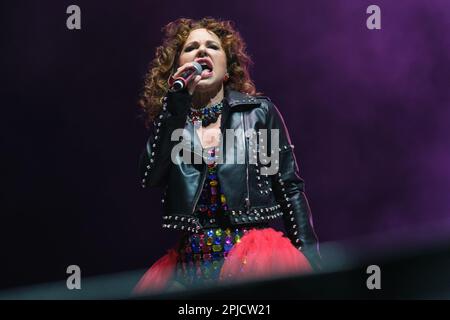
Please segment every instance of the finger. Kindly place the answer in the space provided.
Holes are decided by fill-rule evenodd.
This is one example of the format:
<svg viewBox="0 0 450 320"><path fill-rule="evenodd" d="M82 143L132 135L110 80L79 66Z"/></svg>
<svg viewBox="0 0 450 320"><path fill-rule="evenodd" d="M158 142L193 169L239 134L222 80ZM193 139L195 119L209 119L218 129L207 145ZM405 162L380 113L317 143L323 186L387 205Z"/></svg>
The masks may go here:
<svg viewBox="0 0 450 320"><path fill-rule="evenodd" d="M176 72L175 72L173 76L174 78L179 76L182 72L188 68L193 67L193 63L189 62L187 63L186 63L178 68Z"/></svg>
<svg viewBox="0 0 450 320"><path fill-rule="evenodd" d="M195 90L196 87L199 82L201 81L202 77L199 75L197 75L188 85L188 90L191 95L192 95Z"/></svg>

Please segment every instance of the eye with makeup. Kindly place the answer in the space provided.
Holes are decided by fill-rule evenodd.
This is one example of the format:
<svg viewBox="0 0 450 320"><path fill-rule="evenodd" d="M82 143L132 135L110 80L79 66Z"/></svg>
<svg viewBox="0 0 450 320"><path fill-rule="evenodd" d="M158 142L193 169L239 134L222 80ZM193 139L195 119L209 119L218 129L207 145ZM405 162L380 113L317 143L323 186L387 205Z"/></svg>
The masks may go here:
<svg viewBox="0 0 450 320"><path fill-rule="evenodd" d="M186 47L183 51L185 52L189 52L193 50L199 46L197 45L190 45ZM220 48L219 46L213 43L211 43L207 45L209 49L210 48L214 50L219 50Z"/></svg>

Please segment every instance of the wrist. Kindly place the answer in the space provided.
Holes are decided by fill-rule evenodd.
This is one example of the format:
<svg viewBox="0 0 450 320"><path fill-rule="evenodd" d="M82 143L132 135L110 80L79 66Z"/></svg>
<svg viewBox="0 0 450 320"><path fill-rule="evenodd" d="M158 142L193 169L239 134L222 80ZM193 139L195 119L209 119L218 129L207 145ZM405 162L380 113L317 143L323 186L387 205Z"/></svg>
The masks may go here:
<svg viewBox="0 0 450 320"><path fill-rule="evenodd" d="M170 92L170 90L167 94L167 108L170 113L175 116L187 115L188 112L192 102L192 97L187 90L181 90L183 91L175 92Z"/></svg>

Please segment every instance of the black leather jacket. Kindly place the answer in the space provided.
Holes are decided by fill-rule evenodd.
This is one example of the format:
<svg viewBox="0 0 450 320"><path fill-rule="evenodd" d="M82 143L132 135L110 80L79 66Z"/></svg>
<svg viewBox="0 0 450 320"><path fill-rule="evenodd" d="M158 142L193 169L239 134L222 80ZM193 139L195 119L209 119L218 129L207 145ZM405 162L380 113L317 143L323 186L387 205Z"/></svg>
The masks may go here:
<svg viewBox="0 0 450 320"><path fill-rule="evenodd" d="M201 144L194 132L192 123L186 120L192 97L186 92L169 93L165 96L162 110L155 120L145 148L140 159L139 168L143 187L159 186L165 188L164 196L162 200L164 209L163 227L197 232L201 229L221 225L244 225L267 224L269 220L282 217L287 234L292 243L303 252L315 269L320 269L320 258L317 237L314 231L310 209L304 191L304 182L298 173L298 168L290 138L282 117L275 105L267 97L247 95L233 90L225 90L225 95L221 119L222 143L226 145L226 136L225 129L241 129L245 132L256 132L260 129L279 129L279 168L277 173L270 175L261 174L262 164L252 164L249 158L257 153L247 153L250 147L250 135L237 135L233 146L235 153L239 150L246 150L245 163L218 163L217 174L223 192L226 198L229 210L219 221L215 219L201 220L194 211L206 176L206 164L180 161L186 152L192 152L191 157L201 156ZM171 135L174 130L184 128L192 134L194 139L185 139L185 149L176 156L176 165L171 160L172 148L180 141L171 141Z"/></svg>

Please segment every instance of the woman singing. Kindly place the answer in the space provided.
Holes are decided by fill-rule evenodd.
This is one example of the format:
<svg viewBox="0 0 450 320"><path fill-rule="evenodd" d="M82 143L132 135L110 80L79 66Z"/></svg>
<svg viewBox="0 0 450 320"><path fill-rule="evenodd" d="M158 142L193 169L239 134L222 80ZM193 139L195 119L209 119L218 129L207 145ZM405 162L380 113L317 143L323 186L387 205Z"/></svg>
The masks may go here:
<svg viewBox="0 0 450 320"><path fill-rule="evenodd" d="M304 191L304 181L300 178L292 144L281 114L269 98L258 95L247 70L251 61L245 50L245 43L231 22L205 18L197 21L183 18L170 23L164 28L165 38L163 45L157 48L156 55L146 79L140 104L144 111L151 132L140 160L140 171L143 188L158 186L164 188L162 227L182 232L178 245L152 265L134 289L139 293L154 290L190 287L194 285L292 273L309 272L320 268L320 258L310 210ZM197 62L201 66L201 74L191 76L183 90L175 91L170 85L188 70L194 70ZM277 218L283 219L287 235L270 227L268 223ZM172 136L178 130L185 133L181 136ZM180 144L184 144L180 152L176 151Z"/></svg>

